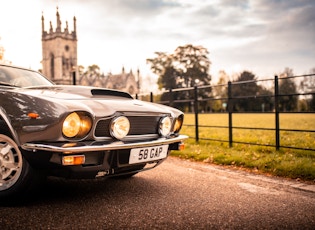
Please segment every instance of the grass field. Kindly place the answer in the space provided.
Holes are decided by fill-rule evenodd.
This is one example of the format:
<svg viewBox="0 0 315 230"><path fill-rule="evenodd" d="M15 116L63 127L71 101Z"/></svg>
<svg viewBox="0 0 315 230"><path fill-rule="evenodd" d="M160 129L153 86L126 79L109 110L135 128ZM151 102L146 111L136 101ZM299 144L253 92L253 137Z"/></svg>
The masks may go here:
<svg viewBox="0 0 315 230"><path fill-rule="evenodd" d="M315 151L282 148L278 151L273 147L239 144L233 144L233 148L230 149L227 142L222 142L202 140L204 138L224 140L228 141L228 129L222 128L199 127L199 134L200 141L197 144L194 139L195 135L195 131L194 127L184 125L194 125L194 114L186 114L183 128L181 133L193 137L186 141L186 147L184 151L173 151L172 155L187 159L191 159L223 165L231 165L279 176L294 178L299 178L305 180L315 180ZM275 121L274 114L233 114L233 126L240 127L265 128L275 128ZM275 145L275 131L263 130L255 130L233 129L233 141L248 142L271 145ZM280 114L280 129L311 130L315 131L315 114ZM280 131L280 145L302 148L315 148L315 132L312 133L302 132ZM199 125L214 126L228 126L228 114L199 114Z"/></svg>

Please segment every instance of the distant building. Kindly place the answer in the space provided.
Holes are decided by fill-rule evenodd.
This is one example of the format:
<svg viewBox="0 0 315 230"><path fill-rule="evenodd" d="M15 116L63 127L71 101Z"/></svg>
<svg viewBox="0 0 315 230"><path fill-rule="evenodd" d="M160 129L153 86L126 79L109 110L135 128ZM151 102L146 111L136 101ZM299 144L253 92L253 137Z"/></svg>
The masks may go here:
<svg viewBox="0 0 315 230"><path fill-rule="evenodd" d="M136 77L131 70L128 74L125 71L123 66L121 74L112 74L110 73L106 75L102 74L103 75L93 75L85 74L81 75L79 79L77 79L77 84L82 85L87 85L106 88L115 89L123 91L128 92L131 94L137 94L139 93L140 85L139 87L140 81L140 73L138 69Z"/></svg>
<svg viewBox="0 0 315 230"><path fill-rule="evenodd" d="M110 88L117 89L128 92L131 94L137 94L139 93L140 85L139 86L140 78L140 73L139 69L137 72L137 76L134 76L133 72L131 70L129 73L125 73L124 68L123 68L121 74L117 74L115 75L109 74L107 77L106 83L105 86L106 88Z"/></svg>
<svg viewBox="0 0 315 230"><path fill-rule="evenodd" d="M57 7L56 17L57 15L57 25L55 30L53 30L52 23L50 20L50 26L49 31L45 31L44 15L42 15L42 50L43 58L42 62L43 70L43 74L48 78L58 84L72 84L72 73L76 71L77 61L77 46L76 23L76 17L73 18L73 26L74 30L70 33L68 26L68 22L66 22L66 26L62 32L60 16Z"/></svg>
<svg viewBox="0 0 315 230"><path fill-rule="evenodd" d="M95 75L83 74L79 75L77 62L78 58L77 51L77 40L76 21L76 17L73 18L73 31L69 32L68 22L66 22L66 26L62 31L60 16L57 8L56 14L57 20L57 25L55 31L50 20L50 27L48 31L45 30L45 26L44 15L42 15L42 49L43 57L42 64L43 68L42 71L45 76L57 84L73 84L73 74L75 71L76 80L75 84L82 85L109 88L125 91L131 94L139 93L140 73L138 69L136 77L131 70L129 73L125 73L124 67L121 74Z"/></svg>

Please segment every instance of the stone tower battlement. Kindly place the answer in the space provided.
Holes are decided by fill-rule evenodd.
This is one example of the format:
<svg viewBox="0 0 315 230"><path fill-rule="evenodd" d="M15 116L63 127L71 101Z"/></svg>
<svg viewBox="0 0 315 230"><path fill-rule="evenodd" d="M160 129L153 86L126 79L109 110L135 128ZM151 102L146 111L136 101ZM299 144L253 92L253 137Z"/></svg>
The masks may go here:
<svg viewBox="0 0 315 230"><path fill-rule="evenodd" d="M45 29L45 24L44 15L42 15L42 46L43 58L42 62L43 68L43 74L53 81L58 84L72 84L72 73L77 71L77 40L76 23L76 19L77 18L73 17L73 31L69 31L68 21L63 29L62 24L57 6L56 13L56 28L54 29L51 20L50 23L49 29L47 32Z"/></svg>

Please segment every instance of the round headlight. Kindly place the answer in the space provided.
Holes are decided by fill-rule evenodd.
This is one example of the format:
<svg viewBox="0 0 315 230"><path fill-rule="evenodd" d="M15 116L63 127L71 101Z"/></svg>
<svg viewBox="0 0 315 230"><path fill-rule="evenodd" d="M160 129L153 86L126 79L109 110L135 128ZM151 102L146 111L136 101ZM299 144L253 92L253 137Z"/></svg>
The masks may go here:
<svg viewBox="0 0 315 230"><path fill-rule="evenodd" d="M91 118L84 113L82 112L73 112L67 116L63 123L62 131L63 135L69 138L81 138L88 134L92 126L92 123Z"/></svg>
<svg viewBox="0 0 315 230"><path fill-rule="evenodd" d="M79 133L80 129L81 120L79 116L76 112L74 112L67 116L63 123L63 126L62 131L65 136L70 138L74 137Z"/></svg>
<svg viewBox="0 0 315 230"><path fill-rule="evenodd" d="M170 118L169 117L165 117L161 119L159 128L159 132L162 136L166 136L170 134L172 126L172 123Z"/></svg>
<svg viewBox="0 0 315 230"><path fill-rule="evenodd" d="M123 139L128 133L130 129L130 123L127 117L122 116L115 118L111 123L111 132L112 136L118 139Z"/></svg>

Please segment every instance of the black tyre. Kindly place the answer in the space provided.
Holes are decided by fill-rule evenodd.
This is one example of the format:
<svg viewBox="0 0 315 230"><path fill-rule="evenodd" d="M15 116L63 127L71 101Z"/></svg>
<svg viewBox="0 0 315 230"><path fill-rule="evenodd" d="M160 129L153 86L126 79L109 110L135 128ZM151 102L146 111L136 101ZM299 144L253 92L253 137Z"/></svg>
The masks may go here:
<svg viewBox="0 0 315 230"><path fill-rule="evenodd" d="M0 198L9 197L19 195L24 193L31 188L34 183L34 172L29 164L22 155L21 151L15 142L9 137L0 133Z"/></svg>

